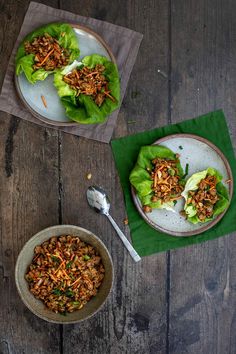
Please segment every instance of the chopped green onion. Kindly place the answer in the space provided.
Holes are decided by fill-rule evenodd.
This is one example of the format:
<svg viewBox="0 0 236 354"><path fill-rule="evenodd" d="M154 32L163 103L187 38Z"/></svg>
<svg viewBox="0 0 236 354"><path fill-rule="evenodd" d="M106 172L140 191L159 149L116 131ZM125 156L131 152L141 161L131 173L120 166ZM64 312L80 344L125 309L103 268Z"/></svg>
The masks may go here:
<svg viewBox="0 0 236 354"><path fill-rule="evenodd" d="M85 256L83 257L85 261L89 260L91 257L87 255L83 255Z"/></svg>
<svg viewBox="0 0 236 354"><path fill-rule="evenodd" d="M55 295L59 295L58 296L63 294L63 292L59 289L55 288L57 289L55 289L51 292Z"/></svg>
<svg viewBox="0 0 236 354"><path fill-rule="evenodd" d="M171 168L169 168L168 171L169 175L174 176L175 174L175 170Z"/></svg>
<svg viewBox="0 0 236 354"><path fill-rule="evenodd" d="M70 289L67 289L65 293L66 296L70 297L74 296L74 292Z"/></svg>
<svg viewBox="0 0 236 354"><path fill-rule="evenodd" d="M72 267L71 266L73 262L71 261L69 261L66 265L67 270L68 269Z"/></svg>
<svg viewBox="0 0 236 354"><path fill-rule="evenodd" d="M182 178L183 180L188 174L189 168L189 164L187 163L185 167L185 173Z"/></svg>

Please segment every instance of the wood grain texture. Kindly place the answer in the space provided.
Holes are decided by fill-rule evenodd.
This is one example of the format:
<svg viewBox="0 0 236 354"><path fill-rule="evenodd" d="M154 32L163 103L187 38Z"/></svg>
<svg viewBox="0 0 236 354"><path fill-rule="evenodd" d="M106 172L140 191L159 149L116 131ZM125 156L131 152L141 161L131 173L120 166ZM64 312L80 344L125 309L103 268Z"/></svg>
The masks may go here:
<svg viewBox="0 0 236 354"><path fill-rule="evenodd" d="M0 283L0 353L56 353L165 354L197 354L201 353L226 354L236 354L235 332L236 328L236 262L235 258L236 238L232 235L199 245L144 258L140 264L134 264L106 218L96 214L88 207L85 196L87 187L91 184L98 184L106 189L111 199L111 214L129 238L128 227L122 223L126 216L121 188L109 145L42 128L0 112ZM132 73L118 119L114 137L118 137L189 118L222 107L227 115L231 135L236 148L236 136L235 113L236 37L235 0L214 0L146 1L124 0L117 2L90 0L86 1L44 0L45 4L128 27L145 35ZM112 255L115 271L115 281L113 290L103 309L95 317L78 325L58 326L46 323L30 313L20 300L14 284L14 267L17 255L25 242L36 232L43 228L58 223L71 223L90 229L104 241ZM0 0L0 58L1 62L0 83L2 83L8 60L29 3L29 0L9 1ZM92 180L85 179L88 172L92 174Z"/></svg>
<svg viewBox="0 0 236 354"><path fill-rule="evenodd" d="M236 48L235 42L236 26L235 15L236 5L234 1L191 1L172 1L171 15L171 122L178 122L222 107L227 117L234 144L236 135L235 124L235 88L236 68L234 59ZM174 354L185 353L236 353L235 335L236 327L235 260L236 241L235 234L223 238L171 252L170 261L170 317L169 352Z"/></svg>
<svg viewBox="0 0 236 354"><path fill-rule="evenodd" d="M53 326L34 316L25 306L20 299L15 286L14 275L14 269L17 256L24 244L33 234L46 227L58 223L58 188L57 183L58 179L57 156L57 135L54 131L37 128L32 124L28 124L14 117L10 118L0 113L0 171L0 213L1 225L0 238L1 242L0 253L0 296L1 300L0 313L0 353L7 353L54 353L59 352L59 337L58 326Z"/></svg>
<svg viewBox="0 0 236 354"><path fill-rule="evenodd" d="M24 244L32 235L45 227L58 223L58 133L26 122L1 112L0 117L0 214L1 227L0 232L0 297L1 301L0 310L0 353L60 353L60 335L58 326L49 324L34 316L25 306L20 299L17 292L14 279L14 269L17 256ZM18 35L29 1L0 1L0 16L1 20L0 43L0 57L1 65L0 78L1 84L13 46ZM56 5L56 1L51 1L52 5Z"/></svg>
<svg viewBox="0 0 236 354"><path fill-rule="evenodd" d="M126 216L121 188L114 164L110 146L96 142L63 134L62 139L61 162L62 190L62 222L77 224L90 229L104 241L111 253L113 259L115 271L115 281L112 293L103 309L92 319L79 325L64 327L64 339L63 348L65 353L128 353L164 353L166 349L166 254L145 258L139 263L135 265L106 218L95 213L89 207L85 198L85 193L88 186L92 184L101 185L107 192L111 199L111 214L124 232L128 235L128 227L124 226L123 221ZM166 77L155 75L159 66L166 73L168 66L167 55L167 40L168 30L167 21L168 7L164 1L134 2L126 2L90 1L83 7L83 2L61 1L61 7L82 15L91 16L133 29L144 33L144 39L133 71L129 83L127 92L119 115L117 127L115 133L116 137L137 131L151 128L159 124L166 124L168 81ZM92 180L86 180L86 175L90 171L92 175ZM160 38L152 40L153 32L158 34Z"/></svg>

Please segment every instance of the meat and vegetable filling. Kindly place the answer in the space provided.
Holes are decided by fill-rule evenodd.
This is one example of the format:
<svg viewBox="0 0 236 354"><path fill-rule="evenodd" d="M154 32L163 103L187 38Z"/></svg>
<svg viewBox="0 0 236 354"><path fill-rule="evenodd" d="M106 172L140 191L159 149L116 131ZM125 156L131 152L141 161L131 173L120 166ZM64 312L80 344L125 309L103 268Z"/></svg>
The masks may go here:
<svg viewBox="0 0 236 354"><path fill-rule="evenodd" d="M63 79L70 87L77 91L77 96L83 94L89 96L93 99L97 106L101 106L106 98L108 98L115 102L115 98L111 94L111 92L108 87L109 83L104 75L105 68L106 67L98 63L94 68L90 68L85 66L81 69L79 68L75 69L70 73L64 76Z"/></svg>
<svg viewBox="0 0 236 354"><path fill-rule="evenodd" d="M181 183L177 165L179 162L178 158L178 154L176 154L176 160L157 158L151 161L153 166L152 169L148 168L147 169L153 181L152 189L154 193L151 199L151 202L157 202L160 200L162 204L177 200L182 198L181 194L184 188ZM146 204L142 209L146 212L151 212L152 208Z"/></svg>
<svg viewBox="0 0 236 354"><path fill-rule="evenodd" d="M28 54L35 54L34 59L35 63L33 67L36 70L42 68L47 71L51 71L57 68L60 68L68 65L69 61L70 54L68 50L60 46L58 41L47 33L42 36L36 37L32 42L26 41L24 44L25 52Z"/></svg>
<svg viewBox="0 0 236 354"><path fill-rule="evenodd" d="M207 175L206 178L202 179L198 185L198 189L195 191L189 191L188 195L187 204L187 205L191 205L192 204L197 210L197 215L200 221L204 221L207 218L211 218L213 215L214 210L214 206L219 199L216 188L217 180L215 176Z"/></svg>
<svg viewBox="0 0 236 354"><path fill-rule="evenodd" d="M53 237L41 245L35 247L33 260L29 267L25 277L29 284L30 290L34 296L43 301L48 308L57 313L66 314L66 312L72 312L81 309L92 297L96 295L104 277L105 270L100 257L92 246L82 241L77 237L66 235L67 236Z"/></svg>

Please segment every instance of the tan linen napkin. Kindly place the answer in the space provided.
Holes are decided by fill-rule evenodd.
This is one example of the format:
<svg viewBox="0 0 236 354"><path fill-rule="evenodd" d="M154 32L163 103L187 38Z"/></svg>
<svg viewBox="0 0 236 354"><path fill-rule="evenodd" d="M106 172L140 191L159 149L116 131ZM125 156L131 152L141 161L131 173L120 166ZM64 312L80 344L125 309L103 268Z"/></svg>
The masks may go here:
<svg viewBox="0 0 236 354"><path fill-rule="evenodd" d="M88 138L99 141L109 143L114 130L119 110L117 110L110 115L105 123L93 125L86 125L78 124L78 127L56 127L42 122L33 116L22 104L15 89L14 82L14 64L16 51L24 36L38 27L51 22L66 22L84 25L100 35L110 47L116 59L119 71L121 82L121 101L123 99L129 78L138 53L139 48L143 35L126 28L122 27L106 22L90 18L83 17L66 11L56 9L39 3L31 2L26 14L18 37L13 50L4 80L0 97L0 109L6 112L42 126L58 129L71 134Z"/></svg>

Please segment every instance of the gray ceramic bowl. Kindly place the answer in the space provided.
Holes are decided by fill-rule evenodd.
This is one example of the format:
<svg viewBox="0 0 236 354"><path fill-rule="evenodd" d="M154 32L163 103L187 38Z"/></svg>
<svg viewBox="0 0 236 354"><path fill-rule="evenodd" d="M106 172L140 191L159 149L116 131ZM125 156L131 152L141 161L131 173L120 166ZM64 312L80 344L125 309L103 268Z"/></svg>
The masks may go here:
<svg viewBox="0 0 236 354"><path fill-rule="evenodd" d="M15 275L16 285L20 296L25 305L37 316L49 322L65 324L76 323L87 319L96 313L101 308L108 296L112 287L113 281L113 264L107 248L99 238L89 231L78 226L66 225L59 225L46 228L35 235L25 244L18 257L15 270ZM28 267L32 260L35 246L41 244L53 236L60 236L63 235L71 235L78 236L81 240L86 242L93 246L97 250L101 257L105 270L105 276L96 296L91 299L82 309L66 315L65 317L46 308L43 302L34 297L32 293L29 291L28 284L24 277Z"/></svg>

